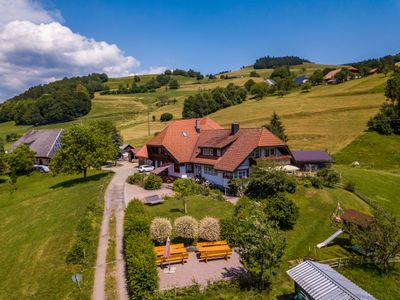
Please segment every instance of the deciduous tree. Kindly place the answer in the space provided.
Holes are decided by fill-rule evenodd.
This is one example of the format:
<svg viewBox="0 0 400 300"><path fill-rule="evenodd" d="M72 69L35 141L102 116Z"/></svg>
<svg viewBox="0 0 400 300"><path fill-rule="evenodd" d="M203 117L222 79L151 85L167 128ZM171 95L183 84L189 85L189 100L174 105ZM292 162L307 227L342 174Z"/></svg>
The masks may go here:
<svg viewBox="0 0 400 300"><path fill-rule="evenodd" d="M87 169L92 168L99 169L108 160L114 160L117 154L117 151L113 142L110 136L106 135L102 129L92 125L88 125L76 124L66 130L62 138L62 147L53 158L50 164L51 170L56 174L62 173L71 174L78 174L82 173L85 179L87 174Z"/></svg>

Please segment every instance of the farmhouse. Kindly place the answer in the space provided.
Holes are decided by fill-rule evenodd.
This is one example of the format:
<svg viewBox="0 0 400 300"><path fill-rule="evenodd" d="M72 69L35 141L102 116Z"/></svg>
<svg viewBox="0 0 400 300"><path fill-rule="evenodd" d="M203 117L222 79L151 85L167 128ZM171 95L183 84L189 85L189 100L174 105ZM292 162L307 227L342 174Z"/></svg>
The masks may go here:
<svg viewBox="0 0 400 300"><path fill-rule="evenodd" d="M48 129L44 130L32 130L30 131L15 142L9 149L9 151L13 151L18 145L24 144L28 146L35 154L35 164L42 165L48 165L51 159L55 154L61 147L61 138L63 133L63 129Z"/></svg>
<svg viewBox="0 0 400 300"><path fill-rule="evenodd" d="M147 143L136 155L138 158L151 160L156 168L153 173L167 172L169 176L180 177L195 177L202 178L221 188L225 188L230 178L237 178L248 177L250 168L259 159L269 160L281 165L290 164L291 154L286 143L264 128L240 128L239 124L233 122L230 129L225 129L209 118L200 118L175 121Z"/></svg>
<svg viewBox="0 0 400 300"><path fill-rule="evenodd" d="M358 76L359 71L358 69L351 66L347 66L345 67L336 69L331 71L324 76L323 79L326 83L336 83L336 75L343 69L345 69L349 71L353 74L354 78L359 78L359 74ZM347 79L348 80L352 79L351 78L350 75Z"/></svg>
<svg viewBox="0 0 400 300"><path fill-rule="evenodd" d="M370 300L377 299L362 289L345 277L333 269L328 265L308 260L307 260L286 272L295 282L295 299L308 300L316 299L323 300L333 299L340 300L346 300L350 299L359 300Z"/></svg>
<svg viewBox="0 0 400 300"><path fill-rule="evenodd" d="M307 76L303 75L301 76L297 76L299 77L294 78L294 81L296 85L301 85L309 82L309 78Z"/></svg>

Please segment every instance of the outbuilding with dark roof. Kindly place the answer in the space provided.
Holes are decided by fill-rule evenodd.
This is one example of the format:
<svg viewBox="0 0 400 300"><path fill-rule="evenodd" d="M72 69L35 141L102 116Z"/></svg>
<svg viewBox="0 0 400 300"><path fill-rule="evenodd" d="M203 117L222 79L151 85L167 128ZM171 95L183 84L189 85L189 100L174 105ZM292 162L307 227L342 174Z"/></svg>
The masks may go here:
<svg viewBox="0 0 400 300"><path fill-rule="evenodd" d="M61 147L61 138L63 133L63 129L46 129L42 130L32 130L27 133L16 141L9 149L9 151L13 151L17 147L22 144L27 145L35 154L35 164L44 165L48 165L51 159L55 154Z"/></svg>
<svg viewBox="0 0 400 300"><path fill-rule="evenodd" d="M306 171L314 171L323 168L330 167L333 161L332 157L326 152L321 150L292 150L293 164L300 168L301 170Z"/></svg>

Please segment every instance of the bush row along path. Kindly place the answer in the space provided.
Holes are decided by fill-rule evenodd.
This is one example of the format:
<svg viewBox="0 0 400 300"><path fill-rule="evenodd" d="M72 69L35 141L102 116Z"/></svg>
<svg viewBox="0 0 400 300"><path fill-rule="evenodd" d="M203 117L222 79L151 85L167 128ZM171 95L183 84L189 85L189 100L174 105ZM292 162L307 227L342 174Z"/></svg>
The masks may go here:
<svg viewBox="0 0 400 300"><path fill-rule="evenodd" d="M101 225L95 270L94 283L93 288L92 299L99 300L105 300L105 283L107 264L107 252L109 240L109 224L111 216L115 211L116 225L116 270L115 279L116 281L118 300L129 300L126 284L125 269L125 264L123 256L123 226L125 202L124 195L124 186L126 178L133 173L134 164L126 162L119 162L117 167L107 168L115 173L111 181L106 190L104 200L104 211Z"/></svg>

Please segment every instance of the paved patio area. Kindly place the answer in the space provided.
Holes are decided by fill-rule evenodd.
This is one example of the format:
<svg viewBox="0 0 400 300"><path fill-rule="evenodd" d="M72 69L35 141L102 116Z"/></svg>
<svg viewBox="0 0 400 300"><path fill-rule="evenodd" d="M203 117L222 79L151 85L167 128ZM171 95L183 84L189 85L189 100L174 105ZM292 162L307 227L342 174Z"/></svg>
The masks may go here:
<svg viewBox="0 0 400 300"><path fill-rule="evenodd" d="M209 260L208 263L199 260L194 252L190 252L189 255L188 262L183 265L179 263L171 264L171 267L176 267L176 272L171 274L165 272L158 266L159 284L161 290L171 289L175 287L179 288L193 285L195 282L201 285L206 285L210 282L215 282L215 281L231 279L239 275L245 273L245 269L241 263L239 255L234 250L229 260L221 259Z"/></svg>

